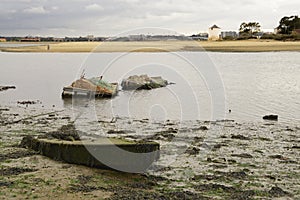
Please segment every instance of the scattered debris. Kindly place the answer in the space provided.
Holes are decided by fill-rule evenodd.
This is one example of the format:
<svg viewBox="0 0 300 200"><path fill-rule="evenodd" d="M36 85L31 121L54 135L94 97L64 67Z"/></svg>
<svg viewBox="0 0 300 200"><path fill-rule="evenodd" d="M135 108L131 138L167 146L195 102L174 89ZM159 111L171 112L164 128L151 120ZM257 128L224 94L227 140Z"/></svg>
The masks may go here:
<svg viewBox="0 0 300 200"><path fill-rule="evenodd" d="M24 149L25 150L21 150L13 152L12 152L5 154L0 154L0 162L1 162L11 159L16 159L24 157L26 157L38 154L36 152Z"/></svg>
<svg viewBox="0 0 300 200"><path fill-rule="evenodd" d="M0 187L9 187L13 185L15 183L13 182L0 181Z"/></svg>
<svg viewBox="0 0 300 200"><path fill-rule="evenodd" d="M190 155L195 155L199 154L200 150L199 148L195 147L190 147L184 152Z"/></svg>
<svg viewBox="0 0 300 200"><path fill-rule="evenodd" d="M24 173L38 171L34 169L25 168L13 167L6 167L4 168L0 168L0 176L5 176L18 175Z"/></svg>

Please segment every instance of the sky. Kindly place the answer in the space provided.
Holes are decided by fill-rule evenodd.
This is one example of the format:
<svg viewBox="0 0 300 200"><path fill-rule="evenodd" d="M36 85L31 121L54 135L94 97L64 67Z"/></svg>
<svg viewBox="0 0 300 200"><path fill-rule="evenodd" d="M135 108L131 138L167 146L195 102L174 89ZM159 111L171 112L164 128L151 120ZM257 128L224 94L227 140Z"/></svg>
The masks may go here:
<svg viewBox="0 0 300 200"><path fill-rule="evenodd" d="M300 0L270 0L203 0L0 0L0 35L5 36L52 36L56 37L73 36L84 36L88 35L101 36L112 36L136 34L170 34L175 33L189 35L207 31L210 26L216 24L224 30L230 30L237 31L241 23L253 21L261 23L262 29L272 29L278 26L280 19L284 16L299 15Z"/></svg>

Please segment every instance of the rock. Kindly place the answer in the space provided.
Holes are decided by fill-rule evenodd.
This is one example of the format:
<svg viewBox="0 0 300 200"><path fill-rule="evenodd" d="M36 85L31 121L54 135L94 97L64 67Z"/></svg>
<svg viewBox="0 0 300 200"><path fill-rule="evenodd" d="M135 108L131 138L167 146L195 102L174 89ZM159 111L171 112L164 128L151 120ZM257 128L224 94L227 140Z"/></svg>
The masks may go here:
<svg viewBox="0 0 300 200"><path fill-rule="evenodd" d="M129 130L110 130L106 133L109 134L122 134L135 133L135 131Z"/></svg>
<svg viewBox="0 0 300 200"><path fill-rule="evenodd" d="M290 194L279 187L275 186L277 187L272 187L271 190L270 189L268 193L272 196L275 197L289 196Z"/></svg>
<svg viewBox="0 0 300 200"><path fill-rule="evenodd" d="M168 81L165 80L160 77L150 77L146 75L141 75L139 76L135 75L127 78L122 81L121 85L124 90L139 90L144 89L148 90L162 87L166 87L168 85Z"/></svg>
<svg viewBox="0 0 300 200"><path fill-rule="evenodd" d="M249 140L251 139L242 135L238 134L239 135L231 135L232 140L233 139L245 140Z"/></svg>
<svg viewBox="0 0 300 200"><path fill-rule="evenodd" d="M270 155L269 158L274 159L285 160L286 158L281 155Z"/></svg>
<svg viewBox="0 0 300 200"><path fill-rule="evenodd" d="M195 147L191 147L189 148L184 152L190 155L195 155L199 154L200 150L201 149Z"/></svg>
<svg viewBox="0 0 300 200"><path fill-rule="evenodd" d="M216 120L216 122L234 122L234 120L230 119L223 119L219 120Z"/></svg>
<svg viewBox="0 0 300 200"><path fill-rule="evenodd" d="M32 101L18 101L17 104L27 105L30 104L35 104L38 102Z"/></svg>
<svg viewBox="0 0 300 200"><path fill-rule="evenodd" d="M46 134L46 137L49 138L53 138L61 140L72 141L80 140L80 138L81 132L77 130L76 129L74 124L66 124L68 125L64 125L56 131L50 132Z"/></svg>
<svg viewBox="0 0 300 200"><path fill-rule="evenodd" d="M10 89L16 89L16 87L14 86L0 86L0 91L2 91Z"/></svg>
<svg viewBox="0 0 300 200"><path fill-rule="evenodd" d="M199 126L201 127L193 128L191 129L194 131L201 130L202 131L209 130L207 126Z"/></svg>
<svg viewBox="0 0 300 200"><path fill-rule="evenodd" d="M230 156L234 157L247 158L253 158L253 156L247 153L244 153L240 154L233 154Z"/></svg>
<svg viewBox="0 0 300 200"><path fill-rule="evenodd" d="M267 115L263 116L263 119L266 120L272 120L277 121L278 119L278 115Z"/></svg>

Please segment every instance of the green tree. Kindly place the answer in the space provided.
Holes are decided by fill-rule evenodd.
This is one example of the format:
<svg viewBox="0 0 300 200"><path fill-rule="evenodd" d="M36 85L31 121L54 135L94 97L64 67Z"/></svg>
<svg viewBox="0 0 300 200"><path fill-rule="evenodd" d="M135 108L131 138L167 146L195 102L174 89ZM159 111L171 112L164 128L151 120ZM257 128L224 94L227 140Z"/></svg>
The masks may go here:
<svg viewBox="0 0 300 200"><path fill-rule="evenodd" d="M277 28L279 33L282 34L291 34L293 30L298 29L300 29L300 18L297 16L292 16L288 17L286 16L284 17L280 20L279 25Z"/></svg>
<svg viewBox="0 0 300 200"><path fill-rule="evenodd" d="M243 22L240 26L239 30L240 34L246 34L244 33L251 35L251 36L259 32L260 32L260 27L261 27L259 23L257 22L248 22L250 23Z"/></svg>

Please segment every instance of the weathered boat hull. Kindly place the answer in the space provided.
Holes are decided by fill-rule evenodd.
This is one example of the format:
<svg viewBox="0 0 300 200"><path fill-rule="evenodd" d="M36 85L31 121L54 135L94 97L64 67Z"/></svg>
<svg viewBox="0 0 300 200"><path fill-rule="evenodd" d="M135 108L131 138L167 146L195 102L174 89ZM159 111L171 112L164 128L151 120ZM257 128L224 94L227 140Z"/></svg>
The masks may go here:
<svg viewBox="0 0 300 200"><path fill-rule="evenodd" d="M111 93L103 92L97 92L99 91L85 89L68 86L63 88L62 97L63 98L74 98L72 97L78 98L82 97L84 98L88 97L86 98L110 98L116 96L118 92L118 84L116 83L112 83L113 87L114 85L114 89Z"/></svg>

